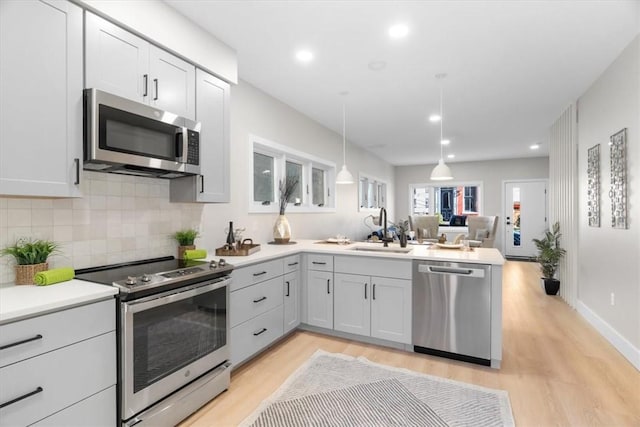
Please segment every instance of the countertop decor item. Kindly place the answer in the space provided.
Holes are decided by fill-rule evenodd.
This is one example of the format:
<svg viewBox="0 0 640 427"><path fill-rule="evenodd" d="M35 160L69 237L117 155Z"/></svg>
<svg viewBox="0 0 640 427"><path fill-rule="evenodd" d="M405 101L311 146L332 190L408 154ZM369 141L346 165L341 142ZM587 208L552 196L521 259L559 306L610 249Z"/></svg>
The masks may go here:
<svg viewBox="0 0 640 427"><path fill-rule="evenodd" d="M69 267L62 267L59 268L43 271L36 273L34 277L34 282L36 285L43 286L64 282L71 280L75 277L75 272L73 268Z"/></svg>
<svg viewBox="0 0 640 427"><path fill-rule="evenodd" d="M194 240L199 236L199 232L193 228L188 229L180 230L174 233L172 237L178 242L178 259L185 259L184 256L185 251L197 249L194 244Z"/></svg>
<svg viewBox="0 0 640 427"><path fill-rule="evenodd" d="M279 215L273 227L273 235L275 243L288 243L291 237L291 230L289 222L285 215L285 211L288 204L292 198L295 191L298 185L299 181L298 177L294 176L286 176L285 180L280 180L279 185L279 193L280 191L279 200Z"/></svg>
<svg viewBox="0 0 640 427"><path fill-rule="evenodd" d="M561 259L565 256L566 250L560 247L560 238L561 236L559 223L557 221L550 230L546 231L543 239L532 239L538 250L538 254L535 261L539 262L542 270L545 287L545 291L547 295L555 295L559 292L560 281L554 277Z"/></svg>
<svg viewBox="0 0 640 427"><path fill-rule="evenodd" d="M185 250L183 255L185 260L192 260L203 259L207 257L207 251L204 249L192 249L190 250Z"/></svg>
<svg viewBox="0 0 640 427"><path fill-rule="evenodd" d="M396 229L400 245L400 247L406 248L408 239L407 238L407 234L410 228L408 220L404 220L396 223L391 223Z"/></svg>
<svg viewBox="0 0 640 427"><path fill-rule="evenodd" d="M0 255L7 256L13 256L16 262L15 270L16 272L16 277L15 281L17 285L34 284L34 278L37 273L48 269L48 265L47 260L49 256L57 251L58 244L52 241L46 240L34 240L22 238L15 243L2 249Z"/></svg>
<svg viewBox="0 0 640 427"><path fill-rule="evenodd" d="M240 244L237 244L235 248L228 245L228 244L223 247L216 249L215 254L218 256L247 256L256 252L260 250L260 244L254 244L252 239L248 238L243 240Z"/></svg>

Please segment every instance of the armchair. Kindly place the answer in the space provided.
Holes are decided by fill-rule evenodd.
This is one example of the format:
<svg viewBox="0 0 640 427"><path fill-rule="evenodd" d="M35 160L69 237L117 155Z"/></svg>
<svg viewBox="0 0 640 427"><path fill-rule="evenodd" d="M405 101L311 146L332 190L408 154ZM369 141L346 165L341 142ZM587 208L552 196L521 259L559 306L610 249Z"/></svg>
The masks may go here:
<svg viewBox="0 0 640 427"><path fill-rule="evenodd" d="M438 243L439 223L439 217L436 215L427 215L415 216L409 215L409 222L410 230L414 231L417 239L424 241Z"/></svg>
<svg viewBox="0 0 640 427"><path fill-rule="evenodd" d="M469 241L471 247L485 247L490 248L494 247L494 243L497 230L498 216L467 216L468 232L467 238Z"/></svg>

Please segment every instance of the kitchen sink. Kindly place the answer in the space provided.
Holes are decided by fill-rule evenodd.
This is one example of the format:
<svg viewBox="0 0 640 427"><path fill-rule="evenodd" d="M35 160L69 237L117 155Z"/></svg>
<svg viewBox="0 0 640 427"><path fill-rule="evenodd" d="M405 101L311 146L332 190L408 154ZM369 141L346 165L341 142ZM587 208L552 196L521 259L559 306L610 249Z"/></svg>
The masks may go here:
<svg viewBox="0 0 640 427"><path fill-rule="evenodd" d="M377 246L356 246L347 250L359 251L372 252L397 253L401 253L405 254L411 252L412 248L391 247Z"/></svg>

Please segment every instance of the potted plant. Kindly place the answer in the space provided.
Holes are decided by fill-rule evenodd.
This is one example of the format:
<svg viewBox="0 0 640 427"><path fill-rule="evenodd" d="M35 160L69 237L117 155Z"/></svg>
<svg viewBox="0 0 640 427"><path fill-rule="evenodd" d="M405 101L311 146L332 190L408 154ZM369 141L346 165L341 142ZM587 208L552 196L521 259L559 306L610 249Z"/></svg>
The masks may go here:
<svg viewBox="0 0 640 427"><path fill-rule="evenodd" d="M16 241L13 245L5 247L0 251L0 255L7 256L13 256L16 262L15 268L16 276L15 281L17 285L30 284L34 284L34 276L39 272L48 270L48 265L47 261L48 257L58 249L58 244L52 241L46 240L34 240L22 238Z"/></svg>
<svg viewBox="0 0 640 427"><path fill-rule="evenodd" d="M407 246L407 238L408 238L407 234L409 230L409 222L408 220L404 220L396 223L392 223L393 226L395 226L401 248L402 246L403 248Z"/></svg>
<svg viewBox="0 0 640 427"><path fill-rule="evenodd" d="M178 259L184 259L184 252L187 250L192 250L196 248L194 244L194 240L199 236L199 232L195 229L191 228L177 231L173 234L173 238L178 241Z"/></svg>
<svg viewBox="0 0 640 427"><path fill-rule="evenodd" d="M554 277L561 259L565 256L566 250L560 247L560 238L561 236L559 223L557 221L553 226L551 230L547 230L543 238L532 240L538 249L538 255L535 260L540 263L545 287L545 291L547 295L555 295L559 292L560 281Z"/></svg>
<svg viewBox="0 0 640 427"><path fill-rule="evenodd" d="M285 180L280 180L279 185L279 215L273 227L273 232L274 242L278 244L285 244L289 243L291 235L291 231L289 223L285 215L285 209L292 198L294 192L298 185L299 181L298 177L294 176L286 176Z"/></svg>

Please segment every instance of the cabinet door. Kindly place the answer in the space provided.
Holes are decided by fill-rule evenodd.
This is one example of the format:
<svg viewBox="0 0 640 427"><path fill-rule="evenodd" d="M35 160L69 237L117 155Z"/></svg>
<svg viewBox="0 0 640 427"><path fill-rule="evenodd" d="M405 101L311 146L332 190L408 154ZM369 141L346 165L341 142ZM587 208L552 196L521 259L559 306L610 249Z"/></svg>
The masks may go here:
<svg viewBox="0 0 640 427"><path fill-rule="evenodd" d="M7 195L65 197L77 197L81 195L79 185L82 157L82 9L70 2L20 1L0 1L0 194Z"/></svg>
<svg viewBox="0 0 640 427"><path fill-rule="evenodd" d="M371 314L370 297L371 285L369 276L335 273L334 312L334 329L340 331L369 336L371 323L370 319Z"/></svg>
<svg viewBox="0 0 640 427"><path fill-rule="evenodd" d="M196 70L196 89L197 93L196 106L196 121L201 122L200 145L201 175L185 177L171 180L170 187L170 201L175 202L230 202L230 139L229 128L230 120L229 113L230 85L201 70Z"/></svg>
<svg viewBox="0 0 640 427"><path fill-rule="evenodd" d="M113 24L97 16L87 12L85 29L86 59L85 87L98 89L139 102L148 102L151 94L151 83L149 73L149 43Z"/></svg>
<svg viewBox="0 0 640 427"><path fill-rule="evenodd" d="M284 333L286 333L297 327L300 323L299 290L299 271L296 271L285 274L284 279L284 284L283 288L284 294Z"/></svg>
<svg viewBox="0 0 640 427"><path fill-rule="evenodd" d="M150 98L150 105L195 121L195 66L163 50L151 45L149 51L149 68L151 79L149 83Z"/></svg>
<svg viewBox="0 0 640 427"><path fill-rule="evenodd" d="M333 329L333 272L317 271L312 270L308 271L307 282L307 324L329 329Z"/></svg>
<svg viewBox="0 0 640 427"><path fill-rule="evenodd" d="M411 314L412 306L411 302L412 290L410 280L372 277L371 314L371 336L374 337L409 344L411 343Z"/></svg>

